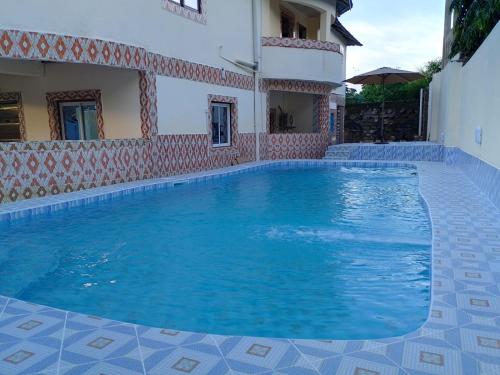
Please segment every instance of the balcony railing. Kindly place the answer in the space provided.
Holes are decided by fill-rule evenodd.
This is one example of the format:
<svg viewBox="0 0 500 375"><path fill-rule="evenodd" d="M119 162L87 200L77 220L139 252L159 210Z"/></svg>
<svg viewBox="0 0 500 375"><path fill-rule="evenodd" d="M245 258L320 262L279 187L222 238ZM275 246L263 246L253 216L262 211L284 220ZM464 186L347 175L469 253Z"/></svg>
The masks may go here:
<svg viewBox="0 0 500 375"><path fill-rule="evenodd" d="M290 38L272 37L262 37L262 46L271 47L300 48L298 49L311 49L327 51L334 52L342 54L341 48L339 44L332 42L321 41L317 40L303 39Z"/></svg>

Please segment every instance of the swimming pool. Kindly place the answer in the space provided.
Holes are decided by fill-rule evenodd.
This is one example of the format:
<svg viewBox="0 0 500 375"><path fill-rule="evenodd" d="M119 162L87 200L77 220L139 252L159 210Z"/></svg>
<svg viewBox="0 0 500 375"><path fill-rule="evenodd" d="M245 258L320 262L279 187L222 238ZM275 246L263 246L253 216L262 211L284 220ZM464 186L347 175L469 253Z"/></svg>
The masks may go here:
<svg viewBox="0 0 500 375"><path fill-rule="evenodd" d="M184 185L161 191L147 192L77 208L0 224L0 294L74 311L140 324L183 330L223 334L304 338L364 339L394 336L419 328L427 317L429 305L430 225L418 193L418 181L413 168L371 168L337 167L307 168L271 167L266 169L202 183Z"/></svg>

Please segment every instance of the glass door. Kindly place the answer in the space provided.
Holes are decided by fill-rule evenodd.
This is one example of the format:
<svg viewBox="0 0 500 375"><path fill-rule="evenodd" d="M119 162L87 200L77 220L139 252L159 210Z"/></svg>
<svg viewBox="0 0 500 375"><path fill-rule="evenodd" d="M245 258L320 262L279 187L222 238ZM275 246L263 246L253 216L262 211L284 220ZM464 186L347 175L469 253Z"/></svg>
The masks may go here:
<svg viewBox="0 0 500 375"><path fill-rule="evenodd" d="M60 110L62 140L94 140L99 139L97 127L97 119L96 102L62 102L59 104Z"/></svg>

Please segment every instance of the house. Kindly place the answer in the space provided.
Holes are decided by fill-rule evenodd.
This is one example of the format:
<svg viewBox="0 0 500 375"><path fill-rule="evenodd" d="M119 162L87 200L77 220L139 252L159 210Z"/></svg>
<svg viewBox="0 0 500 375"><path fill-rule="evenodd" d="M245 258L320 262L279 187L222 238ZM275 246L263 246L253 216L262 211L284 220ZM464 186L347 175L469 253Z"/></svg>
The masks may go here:
<svg viewBox="0 0 500 375"><path fill-rule="evenodd" d="M346 46L361 44L340 24L339 17L353 7L351 0L160 0L153 1L119 0L72 2L48 0L4 0L0 15L0 202L48 195L134 180L212 169L255 160L322 157L333 136L330 124L337 115L341 129L345 90Z"/></svg>

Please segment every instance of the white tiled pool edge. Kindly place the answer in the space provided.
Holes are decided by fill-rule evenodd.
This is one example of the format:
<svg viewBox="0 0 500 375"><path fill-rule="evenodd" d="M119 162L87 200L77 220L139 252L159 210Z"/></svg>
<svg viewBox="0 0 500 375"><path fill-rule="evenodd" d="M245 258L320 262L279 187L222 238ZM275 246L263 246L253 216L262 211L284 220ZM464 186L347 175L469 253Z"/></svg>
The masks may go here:
<svg viewBox="0 0 500 375"><path fill-rule="evenodd" d="M280 340L245 337L233 337L169 331L94 318L0 297L0 374L56 374L60 373L155 374L223 374L228 373L295 374L459 374L500 373L500 296L498 284L500 280L500 213L492 203L459 169L435 162L361 161L300 161L292 160L256 163L186 176L123 184L0 206L0 219L8 220L141 191L172 186L177 181L195 182L266 167L270 165L342 165L375 167L416 165L419 173L421 195L428 205L433 230L432 305L428 320L421 329L404 336L380 340L354 341ZM32 322L43 323L29 330L18 328Z"/></svg>

